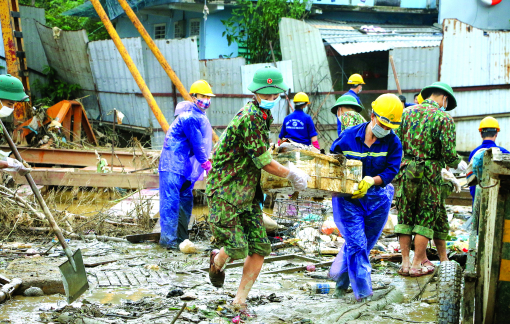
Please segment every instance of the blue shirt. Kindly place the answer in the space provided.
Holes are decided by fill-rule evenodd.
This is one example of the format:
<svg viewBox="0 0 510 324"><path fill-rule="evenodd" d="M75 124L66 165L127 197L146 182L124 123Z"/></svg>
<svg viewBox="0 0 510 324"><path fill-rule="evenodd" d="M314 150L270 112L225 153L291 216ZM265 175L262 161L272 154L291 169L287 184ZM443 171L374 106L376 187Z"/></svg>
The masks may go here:
<svg viewBox="0 0 510 324"><path fill-rule="evenodd" d="M347 96L346 95L354 97L357 101L359 105L363 106L360 99L357 94L358 93L354 92L351 88L348 92L343 95L343 96Z"/></svg>
<svg viewBox="0 0 510 324"><path fill-rule="evenodd" d="M469 161L470 163L472 159L478 150L485 148L490 149L488 148L497 147L501 150L502 153L510 153L509 151L502 147L498 146L497 146L495 142L491 140L483 140L482 144L476 148L472 151L469 157ZM471 186L470 189L471 196L474 198L476 190L476 186Z"/></svg>
<svg viewBox="0 0 510 324"><path fill-rule="evenodd" d="M307 145L311 145L311 138L318 135L316 131L315 126L313 122L312 117L307 114L301 110L296 110L292 113L285 117L279 137L280 139L287 138L299 143Z"/></svg>
<svg viewBox="0 0 510 324"><path fill-rule="evenodd" d="M343 153L349 159L361 160L363 164L363 176L372 176L370 177L380 176L383 182L382 186L384 187L392 181L399 171L402 157L402 146L400 140L392 130L387 136L376 140L370 148L364 143L366 128L369 122L350 127L343 131L338 139L333 142L331 149L331 153Z"/></svg>

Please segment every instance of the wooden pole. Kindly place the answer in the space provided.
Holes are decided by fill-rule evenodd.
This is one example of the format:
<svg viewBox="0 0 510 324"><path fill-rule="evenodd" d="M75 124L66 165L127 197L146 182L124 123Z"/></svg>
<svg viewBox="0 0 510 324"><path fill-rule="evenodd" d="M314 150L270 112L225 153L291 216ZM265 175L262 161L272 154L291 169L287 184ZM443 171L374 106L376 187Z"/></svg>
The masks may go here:
<svg viewBox="0 0 510 324"><path fill-rule="evenodd" d="M399 95L402 95L402 91L400 86L397 73L394 62L392 55L389 56L389 57L392 68L392 69L394 76L397 88Z"/></svg>

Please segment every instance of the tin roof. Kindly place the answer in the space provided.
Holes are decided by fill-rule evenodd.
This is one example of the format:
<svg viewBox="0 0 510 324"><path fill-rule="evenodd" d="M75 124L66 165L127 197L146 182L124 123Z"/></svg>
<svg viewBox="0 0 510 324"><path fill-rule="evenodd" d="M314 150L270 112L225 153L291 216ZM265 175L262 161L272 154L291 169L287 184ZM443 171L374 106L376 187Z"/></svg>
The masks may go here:
<svg viewBox="0 0 510 324"><path fill-rule="evenodd" d="M346 22L327 20L308 20L306 22L319 30L324 41L336 50L339 54L343 56L376 51L387 51L395 48L418 47L430 47L439 46L443 36L441 29L433 26L405 25L377 25L373 26L365 23L357 22Z"/></svg>

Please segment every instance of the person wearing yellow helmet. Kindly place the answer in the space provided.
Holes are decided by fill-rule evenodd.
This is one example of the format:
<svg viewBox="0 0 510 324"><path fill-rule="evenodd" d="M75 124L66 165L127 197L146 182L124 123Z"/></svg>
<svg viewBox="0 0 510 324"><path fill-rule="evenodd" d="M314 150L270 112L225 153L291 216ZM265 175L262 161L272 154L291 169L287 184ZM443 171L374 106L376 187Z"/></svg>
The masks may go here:
<svg viewBox="0 0 510 324"><path fill-rule="evenodd" d="M348 84L350 88L350 90L342 96L350 96L354 97L359 105L363 107L362 103L358 95L359 95L360 92L361 94L362 88L365 83L361 75L359 74L354 74L350 76L348 80Z"/></svg>
<svg viewBox="0 0 510 324"><path fill-rule="evenodd" d="M191 216L193 205L193 196L192 192L195 182L204 178L204 172L208 173L211 168L210 156L212 145L212 129L205 112L210 106L210 98L214 96L210 85L204 80L199 80L192 84L190 91L193 102L185 101L178 103L174 113L176 117L166 134L159 162L160 198L160 220L161 230L160 245L173 249L177 249L179 244L189 237L188 232L188 224Z"/></svg>
<svg viewBox="0 0 510 324"><path fill-rule="evenodd" d="M391 182L398 173L402 157L402 144L393 131L400 126L403 107L399 98L393 94L382 94L372 104L371 121L347 128L333 144L330 151L336 154L342 153L349 159L360 160L363 164L362 172L364 177L351 197L333 196L332 201L334 220L345 241L342 251L336 257L329 272L329 277L335 279L337 288L335 295L339 298L346 293L347 289L351 284L356 300L365 301L372 295L371 272L369 253L376 243L387 220L394 193L394 189Z"/></svg>
<svg viewBox="0 0 510 324"><path fill-rule="evenodd" d="M2 118L10 116L14 110L14 105L18 102L29 101L29 96L25 93L23 85L21 81L15 77L8 74L6 75L0 75L0 118ZM0 156L0 169L11 169L16 171L23 176L30 172L31 169L19 161L9 157ZM0 128L0 133L4 131L4 130Z"/></svg>
<svg viewBox="0 0 510 324"><path fill-rule="evenodd" d="M306 145L312 145L320 151L320 148L314 123L312 117L306 113L307 108L310 103L308 95L303 92L299 92L293 98L295 111L285 117L279 136L278 146L284 138Z"/></svg>
<svg viewBox="0 0 510 324"><path fill-rule="evenodd" d="M452 117L445 112L453 109L458 105L452 89L447 83L437 82L421 90L422 97L426 98L421 104L409 107L404 112L402 118L402 125L396 132L403 144L404 154L400 171L396 178L398 189L396 196L396 203L398 211L398 223L395 227L395 232L399 234L399 238L403 259L399 275L416 277L428 274L434 271L434 265L427 259L426 248L429 240L433 239L441 261L447 261L446 244L449 228L448 222L441 218L444 201L442 197L442 181L441 170L447 166L451 168L464 169L468 166L456 152L456 138L455 125ZM411 264L409 254L412 235L414 235L415 255Z"/></svg>
<svg viewBox="0 0 510 324"><path fill-rule="evenodd" d="M496 145L496 141L500 128L498 121L490 116L486 117L480 122L479 129L480 134L483 141L481 145L474 149L471 153L469 157L469 161L471 162L473 158L480 150L484 150L489 149L493 147L498 147L502 153L510 153L507 149ZM470 186L470 193L474 200L476 190L476 186Z"/></svg>

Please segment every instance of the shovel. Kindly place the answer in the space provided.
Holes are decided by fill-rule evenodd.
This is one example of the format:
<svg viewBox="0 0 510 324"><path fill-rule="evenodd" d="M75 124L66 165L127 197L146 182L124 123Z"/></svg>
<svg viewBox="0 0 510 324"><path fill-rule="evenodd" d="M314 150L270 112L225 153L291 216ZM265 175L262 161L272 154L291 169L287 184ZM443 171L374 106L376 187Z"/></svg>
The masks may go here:
<svg viewBox="0 0 510 324"><path fill-rule="evenodd" d="M60 229L56 223L37 187L30 173L27 173L25 176L33 192L36 197L48 220L51 228L56 235L63 248L68 260L59 266L59 268L63 278L63 282L68 302L71 303L77 299L80 295L86 291L89 287L81 252L79 249L73 254L66 242ZM0 119L0 126L3 132L5 138L18 161L24 163L17 149L9 135L2 121Z"/></svg>

